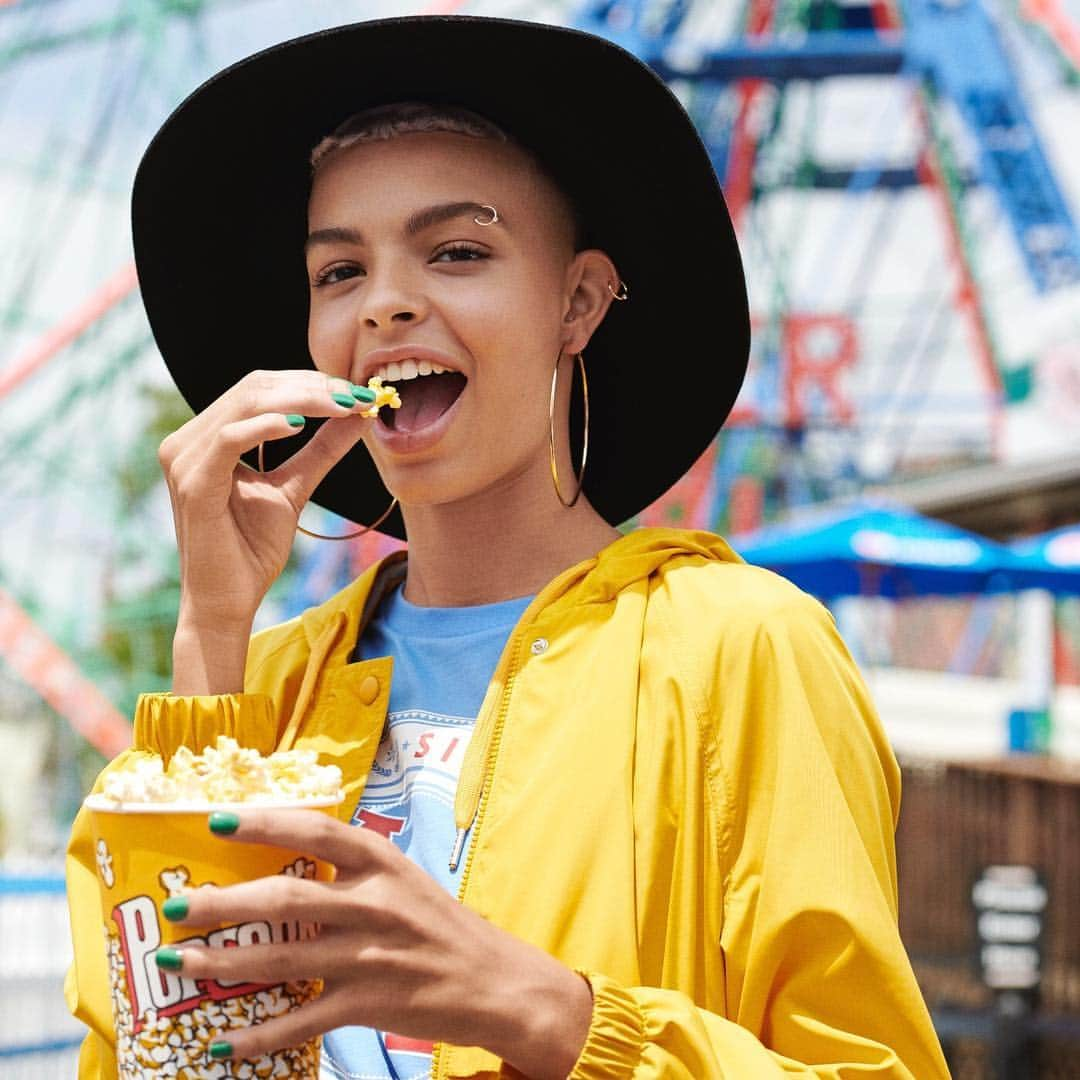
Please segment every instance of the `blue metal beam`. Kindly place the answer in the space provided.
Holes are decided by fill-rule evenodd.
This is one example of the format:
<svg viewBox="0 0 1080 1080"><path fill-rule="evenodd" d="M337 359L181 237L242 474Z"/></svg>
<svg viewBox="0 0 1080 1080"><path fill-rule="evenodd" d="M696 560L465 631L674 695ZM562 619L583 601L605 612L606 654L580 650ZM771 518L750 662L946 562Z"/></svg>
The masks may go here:
<svg viewBox="0 0 1080 1080"><path fill-rule="evenodd" d="M721 50L712 50L695 57L681 51L677 53L652 51L643 58L665 79L688 78L728 81L744 78L762 78L778 82L798 79L819 80L840 75L897 75L902 69L906 58L901 35L880 35L873 31L823 31L809 34L800 40L768 39L761 42L751 41Z"/></svg>
<svg viewBox="0 0 1080 1080"><path fill-rule="evenodd" d="M1044 292L1080 281L1080 234L1050 165L1017 84L1012 65L982 0L904 0L906 33L883 34L866 29L813 31L800 38L742 41L726 49L697 49L676 37L691 0L602 0L586 5L578 24L614 39L644 59L666 80L690 80L702 89L744 78L762 78L777 82L857 75L911 75L926 79L937 93L951 97L977 140L980 151L980 177L994 189L1012 228L1030 276L1038 290ZM726 163L727 146L713 147L713 162ZM889 176L893 184L906 184L907 175Z"/></svg>
<svg viewBox="0 0 1080 1080"><path fill-rule="evenodd" d="M909 46L915 64L939 94L945 94L955 103L979 144L981 177L994 189L1012 227L1030 275L1040 292L1080 281L1080 236L1017 85L1015 72L993 22L982 3L974 0L945 3L940 0L904 0Z"/></svg>
<svg viewBox="0 0 1080 1080"><path fill-rule="evenodd" d="M575 25L581 29L606 37L642 58L659 47L666 48L675 37L694 0L594 0L590 0L577 14Z"/></svg>

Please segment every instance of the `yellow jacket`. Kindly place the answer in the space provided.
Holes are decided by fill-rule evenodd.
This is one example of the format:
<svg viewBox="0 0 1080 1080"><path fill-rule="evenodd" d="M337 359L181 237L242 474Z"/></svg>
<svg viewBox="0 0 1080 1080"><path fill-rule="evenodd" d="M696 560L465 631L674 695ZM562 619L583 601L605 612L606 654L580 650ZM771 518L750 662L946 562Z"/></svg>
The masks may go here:
<svg viewBox="0 0 1080 1080"><path fill-rule="evenodd" d="M485 917L586 974L595 993L594 1020L571 1080L606 1077L762 1078L786 1076L936 1080L949 1074L898 933L894 833L899 805L899 769L857 672L825 609L781 578L742 563L716 535L670 529L641 529L556 578L533 600L507 643L485 698L461 776L455 809L459 824L473 828L460 899ZM342 768L348 792L340 816L348 821L368 775L383 727L392 666L389 658L347 662L363 622L404 564L394 555L319 607L252 638L244 695L192 698L146 694L137 707L133 753L201 747L223 732L266 752L278 745L308 746ZM89 829L80 815L69 846L69 889L76 960L66 983L70 1006L90 1027L79 1077L116 1077L101 912ZM439 1045L432 1064L434 1078L500 1076L500 1061L484 1049Z"/></svg>

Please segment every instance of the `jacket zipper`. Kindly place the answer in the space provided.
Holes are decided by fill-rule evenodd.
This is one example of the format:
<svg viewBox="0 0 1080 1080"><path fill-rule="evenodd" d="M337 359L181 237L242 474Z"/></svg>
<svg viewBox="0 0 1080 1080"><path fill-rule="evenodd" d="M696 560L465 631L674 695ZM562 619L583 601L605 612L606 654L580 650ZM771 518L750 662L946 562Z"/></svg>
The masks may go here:
<svg viewBox="0 0 1080 1080"><path fill-rule="evenodd" d="M518 670L520 653L524 635L520 633L514 644L512 657L484 765L484 778L479 801L472 821L466 828L458 830L451 859L451 869L455 869L467 835L472 830L473 837L463 869L457 897L459 903L464 903L464 898L477 845L476 841L479 833L489 797L495 762L497 756L514 683ZM438 1043L434 1048L430 1073L434 1080L440 1076L443 1056L443 1043Z"/></svg>

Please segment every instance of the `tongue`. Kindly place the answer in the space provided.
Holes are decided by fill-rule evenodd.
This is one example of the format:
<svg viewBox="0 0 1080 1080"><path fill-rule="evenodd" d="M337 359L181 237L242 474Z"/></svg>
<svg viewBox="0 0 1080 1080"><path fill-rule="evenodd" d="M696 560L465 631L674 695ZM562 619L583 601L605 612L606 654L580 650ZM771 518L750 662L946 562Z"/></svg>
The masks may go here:
<svg viewBox="0 0 1080 1080"><path fill-rule="evenodd" d="M466 378L456 372L426 376L396 384L402 403L401 408L390 413L387 418L394 429L406 433L412 433L423 429L435 422L440 416L448 410L464 388ZM383 410L384 416L389 410Z"/></svg>

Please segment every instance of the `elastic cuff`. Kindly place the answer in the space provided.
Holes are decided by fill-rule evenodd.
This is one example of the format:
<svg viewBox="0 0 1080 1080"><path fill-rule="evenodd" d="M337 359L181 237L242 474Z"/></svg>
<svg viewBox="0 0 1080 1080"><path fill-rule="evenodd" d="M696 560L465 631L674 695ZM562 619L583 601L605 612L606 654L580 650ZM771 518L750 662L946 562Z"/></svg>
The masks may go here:
<svg viewBox="0 0 1080 1080"><path fill-rule="evenodd" d="M568 1080L615 1080L632 1077L642 1058L645 1038L645 1024L643 1015L637 1001L629 991L607 976L577 969L577 973L587 980L592 990L594 1001L592 1019L585 1044Z"/></svg>
<svg viewBox="0 0 1080 1080"><path fill-rule="evenodd" d="M197 752L214 743L219 735L235 738L242 746L253 748L265 755L275 750L277 727L271 698L264 694L209 695L184 697L163 693L140 695L135 712L133 740L134 749L160 754L167 766L172 754L182 745Z"/></svg>

